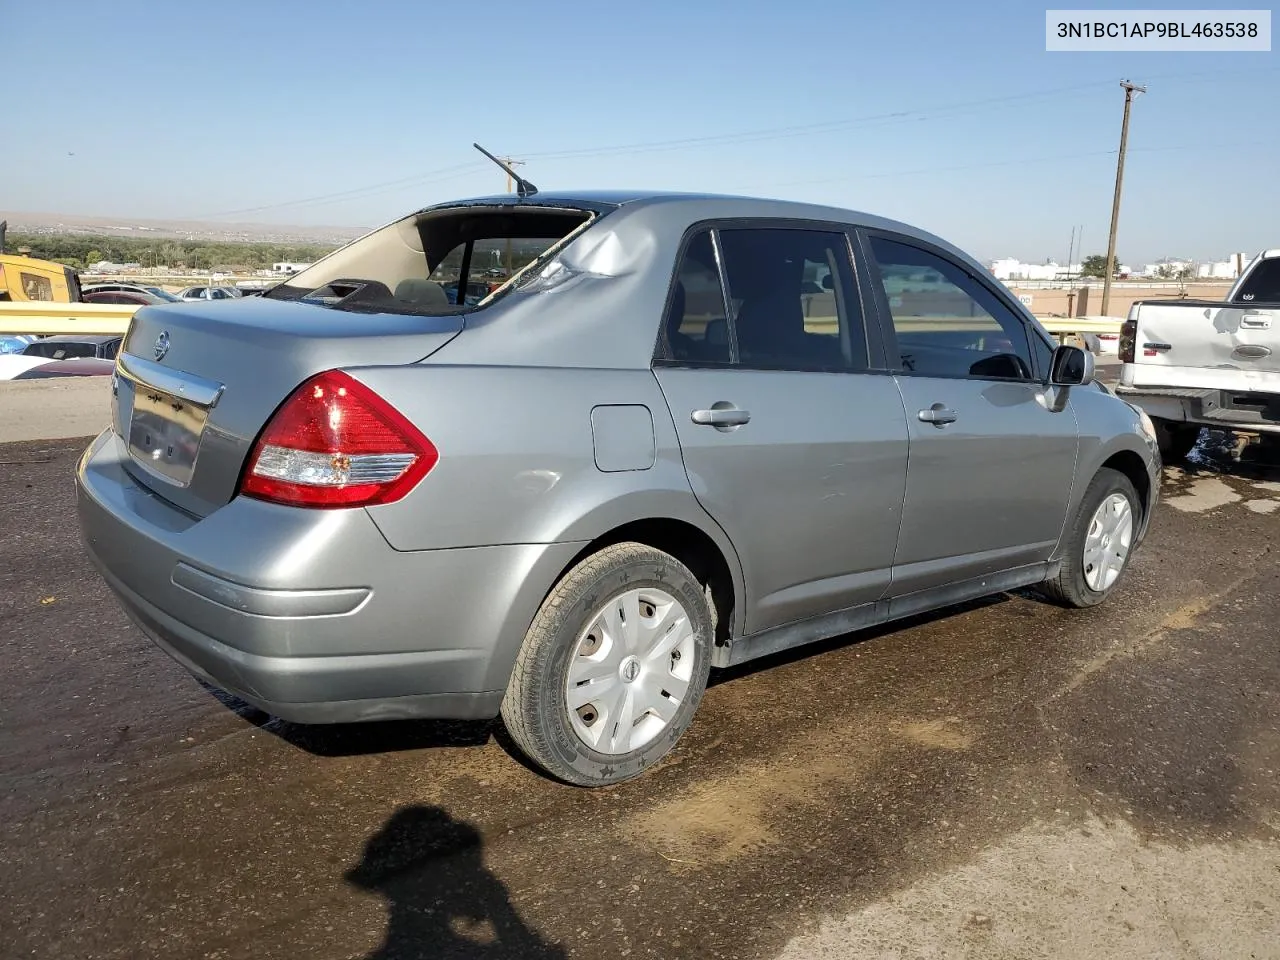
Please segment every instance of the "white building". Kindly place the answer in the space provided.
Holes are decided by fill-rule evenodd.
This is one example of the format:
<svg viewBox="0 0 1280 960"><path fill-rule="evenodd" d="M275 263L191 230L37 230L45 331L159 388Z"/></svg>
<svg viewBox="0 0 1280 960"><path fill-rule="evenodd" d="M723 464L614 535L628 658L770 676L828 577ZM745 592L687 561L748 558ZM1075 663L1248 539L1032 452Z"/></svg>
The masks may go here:
<svg viewBox="0 0 1280 960"><path fill-rule="evenodd" d="M289 262L278 262L273 264L271 269L273 274L294 274L312 265L311 263Z"/></svg>
<svg viewBox="0 0 1280 960"><path fill-rule="evenodd" d="M1004 281L1029 280L1052 280L1065 279L1069 276L1078 277L1081 270L1081 264L1072 264L1064 267L1052 259L1040 264L1025 263L1015 258L1000 258L990 262L990 271L995 278Z"/></svg>
<svg viewBox="0 0 1280 960"><path fill-rule="evenodd" d="M109 261L103 260L87 266L87 272L91 274L119 274L141 271L141 263L116 263Z"/></svg>
<svg viewBox="0 0 1280 960"><path fill-rule="evenodd" d="M1235 279L1243 270L1250 260L1250 255L1243 253L1237 253L1231 255L1228 259L1221 261L1212 261L1199 264L1196 271L1196 276L1201 279Z"/></svg>

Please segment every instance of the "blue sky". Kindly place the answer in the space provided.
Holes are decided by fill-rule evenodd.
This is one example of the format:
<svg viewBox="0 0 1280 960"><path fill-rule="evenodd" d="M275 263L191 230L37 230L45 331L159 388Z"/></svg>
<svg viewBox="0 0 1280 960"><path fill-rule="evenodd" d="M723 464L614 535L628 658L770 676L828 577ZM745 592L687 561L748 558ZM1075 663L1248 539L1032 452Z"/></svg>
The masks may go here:
<svg viewBox="0 0 1280 960"><path fill-rule="evenodd" d="M1165 254L1204 258L1280 245L1280 127L1275 122L1280 69L1277 53L1045 53L1044 5L1022 2L808 0L799 4L657 0L625 5L567 2L432 3L419 0L224 0L216 4L74 1L5 4L5 87L12 110L0 157L0 210L368 227L434 201L504 190L504 176L471 149L471 141L528 160L523 172L543 189L627 187L748 193L824 202L904 219L934 231L983 257L1065 258L1072 228L1082 226L1085 253L1105 250L1125 76L1151 88L1133 107L1119 247L1123 261L1144 262ZM1137 6L1094 1L1094 9Z"/></svg>

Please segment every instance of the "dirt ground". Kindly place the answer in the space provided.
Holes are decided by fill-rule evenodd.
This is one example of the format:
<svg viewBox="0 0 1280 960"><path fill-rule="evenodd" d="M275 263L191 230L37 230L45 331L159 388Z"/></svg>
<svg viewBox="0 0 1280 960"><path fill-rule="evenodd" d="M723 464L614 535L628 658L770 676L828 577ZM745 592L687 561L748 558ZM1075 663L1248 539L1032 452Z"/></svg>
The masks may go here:
<svg viewBox="0 0 1280 960"><path fill-rule="evenodd" d="M81 958L746 958L1280 958L1280 564L1280 469L1200 450L1197 463L1170 468L1151 535L1117 595L1101 609L1069 613L1019 592L719 674L675 756L640 780L595 792L555 785L518 762L498 724L420 722L309 729L276 721L195 682L132 627L84 558L75 521L70 472L84 439L0 445L0 957Z"/></svg>

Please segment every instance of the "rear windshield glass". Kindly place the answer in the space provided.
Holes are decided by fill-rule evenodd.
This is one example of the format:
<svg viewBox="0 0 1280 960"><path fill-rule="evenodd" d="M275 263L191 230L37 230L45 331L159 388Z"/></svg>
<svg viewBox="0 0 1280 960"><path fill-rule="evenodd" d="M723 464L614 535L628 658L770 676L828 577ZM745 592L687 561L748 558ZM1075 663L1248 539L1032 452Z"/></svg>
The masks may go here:
<svg viewBox="0 0 1280 960"><path fill-rule="evenodd" d="M300 300L351 311L388 312L435 315L462 312L490 302L556 253L565 240L589 222L593 214L585 210L542 207L493 206L447 208L424 212L398 221L342 248L263 295L270 298Z"/></svg>
<svg viewBox="0 0 1280 960"><path fill-rule="evenodd" d="M59 341L53 342L42 342L38 341L27 346L24 351L25 355L57 359L95 357L99 349L97 344Z"/></svg>
<svg viewBox="0 0 1280 960"><path fill-rule="evenodd" d="M1259 262L1245 280L1237 296L1237 301L1248 303L1280 303L1280 257L1273 257Z"/></svg>

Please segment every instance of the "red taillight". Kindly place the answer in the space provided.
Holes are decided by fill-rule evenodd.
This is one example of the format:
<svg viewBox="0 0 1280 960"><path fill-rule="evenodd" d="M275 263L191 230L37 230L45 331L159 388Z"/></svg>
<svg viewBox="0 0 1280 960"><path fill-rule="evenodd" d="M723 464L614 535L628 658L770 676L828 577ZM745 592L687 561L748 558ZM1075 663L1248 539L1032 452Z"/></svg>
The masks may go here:
<svg viewBox="0 0 1280 960"><path fill-rule="evenodd" d="M1133 320L1126 320L1122 325L1119 340L1118 351L1120 361L1124 363L1133 363L1135 350L1137 322Z"/></svg>
<svg viewBox="0 0 1280 960"><path fill-rule="evenodd" d="M245 495L282 504L313 507L353 507L390 503L403 497L437 464L438 452L429 439L377 393L345 373L334 370L316 375L297 388L271 418L256 442L239 490Z"/></svg>

